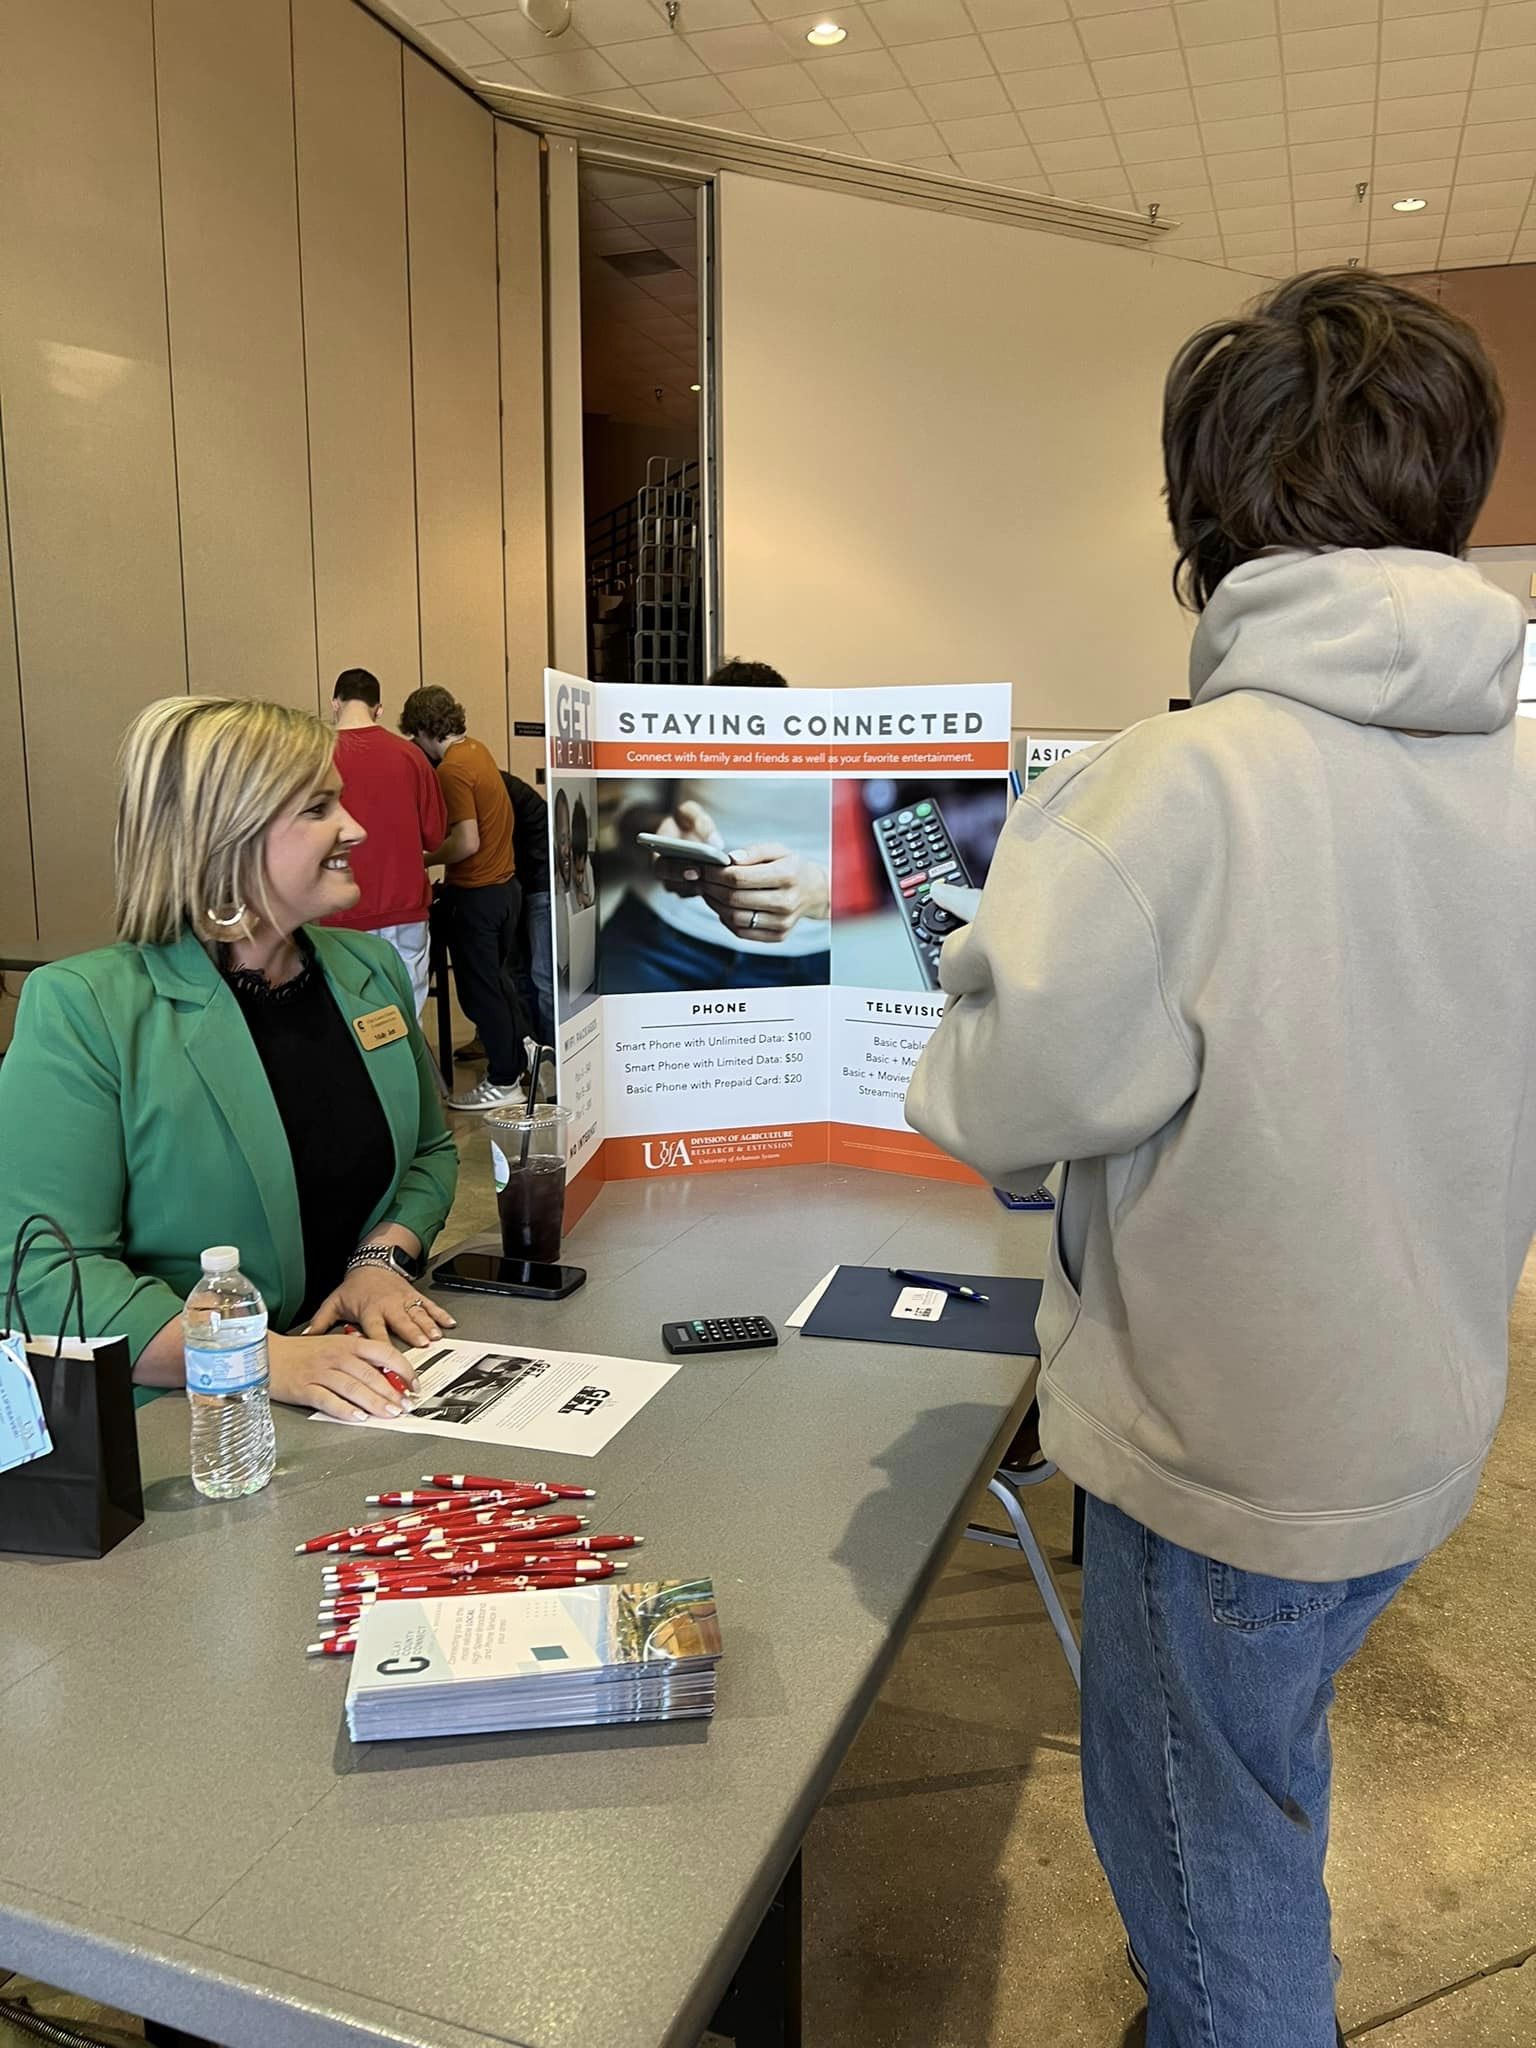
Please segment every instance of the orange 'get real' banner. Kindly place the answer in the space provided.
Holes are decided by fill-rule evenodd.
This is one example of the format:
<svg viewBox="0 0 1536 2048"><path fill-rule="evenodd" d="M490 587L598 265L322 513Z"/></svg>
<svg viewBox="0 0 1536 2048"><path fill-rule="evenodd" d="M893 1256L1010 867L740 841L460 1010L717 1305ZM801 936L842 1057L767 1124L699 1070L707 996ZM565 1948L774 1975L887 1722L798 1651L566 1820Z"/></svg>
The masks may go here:
<svg viewBox="0 0 1536 2048"><path fill-rule="evenodd" d="M830 1163L975 1185L985 1185L981 1176L954 1160L918 1133L834 1122L828 1126L828 1158Z"/></svg>
<svg viewBox="0 0 1536 2048"><path fill-rule="evenodd" d="M1007 741L991 741L924 744L912 741L799 746L708 742L694 743L602 740L595 747L595 766L598 771L659 771L691 774L701 770L742 770L758 772L875 772L907 775L936 771L955 773L976 771L1006 773L1011 760Z"/></svg>
<svg viewBox="0 0 1536 2048"><path fill-rule="evenodd" d="M825 1164L828 1158L828 1124L819 1122L795 1125L764 1124L645 1137L609 1137L602 1147L602 1170L607 1181L740 1169L755 1166Z"/></svg>

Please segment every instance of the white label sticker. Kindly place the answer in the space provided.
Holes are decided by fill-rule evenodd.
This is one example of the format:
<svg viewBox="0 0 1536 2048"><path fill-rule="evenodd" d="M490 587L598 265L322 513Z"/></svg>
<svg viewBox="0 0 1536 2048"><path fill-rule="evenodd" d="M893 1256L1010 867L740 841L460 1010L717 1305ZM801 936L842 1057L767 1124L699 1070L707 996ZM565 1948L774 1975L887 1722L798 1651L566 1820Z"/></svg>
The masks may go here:
<svg viewBox="0 0 1536 2048"><path fill-rule="evenodd" d="M914 1287L903 1288L891 1312L892 1318L919 1320L930 1322L937 1321L941 1315L948 1297L938 1288Z"/></svg>
<svg viewBox="0 0 1536 2048"><path fill-rule="evenodd" d="M493 1140L491 1146L494 1185L499 1194L508 1185L510 1170L506 1156L500 1145Z"/></svg>
<svg viewBox="0 0 1536 2048"><path fill-rule="evenodd" d="M224 1395L244 1391L265 1383L268 1376L267 1345L264 1330L257 1342L230 1349L207 1349L189 1346L184 1347L186 1386L189 1393Z"/></svg>
<svg viewBox="0 0 1536 2048"><path fill-rule="evenodd" d="M44 1417L33 1374L27 1361L24 1339L0 1334L0 1472L51 1453L53 1446Z"/></svg>

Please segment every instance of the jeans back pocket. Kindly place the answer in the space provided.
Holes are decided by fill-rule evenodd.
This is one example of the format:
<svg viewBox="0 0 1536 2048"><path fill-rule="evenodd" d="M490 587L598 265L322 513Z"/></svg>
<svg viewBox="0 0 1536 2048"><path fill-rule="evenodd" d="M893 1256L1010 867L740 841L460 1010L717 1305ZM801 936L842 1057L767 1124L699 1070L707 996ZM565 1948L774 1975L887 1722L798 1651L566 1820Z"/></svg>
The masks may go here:
<svg viewBox="0 0 1536 2048"><path fill-rule="evenodd" d="M1268 1576L1207 1559L1208 1594L1212 1618L1221 1625L1250 1632L1294 1624L1339 1607L1347 1597L1349 1582L1307 1582Z"/></svg>

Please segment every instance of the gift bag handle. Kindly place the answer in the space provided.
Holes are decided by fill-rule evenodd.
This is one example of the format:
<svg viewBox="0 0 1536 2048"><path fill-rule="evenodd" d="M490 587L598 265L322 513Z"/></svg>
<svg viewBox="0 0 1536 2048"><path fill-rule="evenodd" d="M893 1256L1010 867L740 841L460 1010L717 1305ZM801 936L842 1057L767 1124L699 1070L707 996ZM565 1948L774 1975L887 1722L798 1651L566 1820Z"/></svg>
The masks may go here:
<svg viewBox="0 0 1536 2048"><path fill-rule="evenodd" d="M18 1228L13 1248L11 1275L4 1306L3 1326L6 1330L19 1329L28 1345L33 1341L22 1303L21 1277L23 1263L27 1255L40 1241L51 1236L63 1246L70 1264L71 1280L59 1326L58 1344L66 1340L71 1308L75 1310L76 1326L80 1343L86 1345L83 1308L83 1286L78 1256L67 1234L55 1220L42 1212L36 1212L26 1218Z"/></svg>

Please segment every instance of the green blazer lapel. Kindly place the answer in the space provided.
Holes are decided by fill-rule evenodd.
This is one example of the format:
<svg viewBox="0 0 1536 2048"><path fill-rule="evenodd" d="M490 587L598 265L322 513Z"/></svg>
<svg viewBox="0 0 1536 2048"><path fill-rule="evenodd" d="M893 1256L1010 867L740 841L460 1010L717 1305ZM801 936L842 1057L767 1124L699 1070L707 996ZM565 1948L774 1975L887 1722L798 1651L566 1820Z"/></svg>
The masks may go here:
<svg viewBox="0 0 1536 2048"><path fill-rule="evenodd" d="M419 1133L419 1083L409 1034L361 1055L388 1123L395 1161L394 1179L366 1227L371 1229L390 1205L405 1171L415 1157ZM389 978L368 966L342 944L332 940L325 927L307 928L337 1004L350 1024L381 1008L394 1007L410 1021Z"/></svg>
<svg viewBox="0 0 1536 2048"><path fill-rule="evenodd" d="M304 1250L296 1186L287 1138L259 1057L234 996L200 943L190 933L171 947L143 949L159 993L185 1003L201 1005L201 1013L190 1018L185 1041L187 1056L203 1080L249 1166L267 1224L281 1277L283 1302L297 1306L306 1292Z"/></svg>

